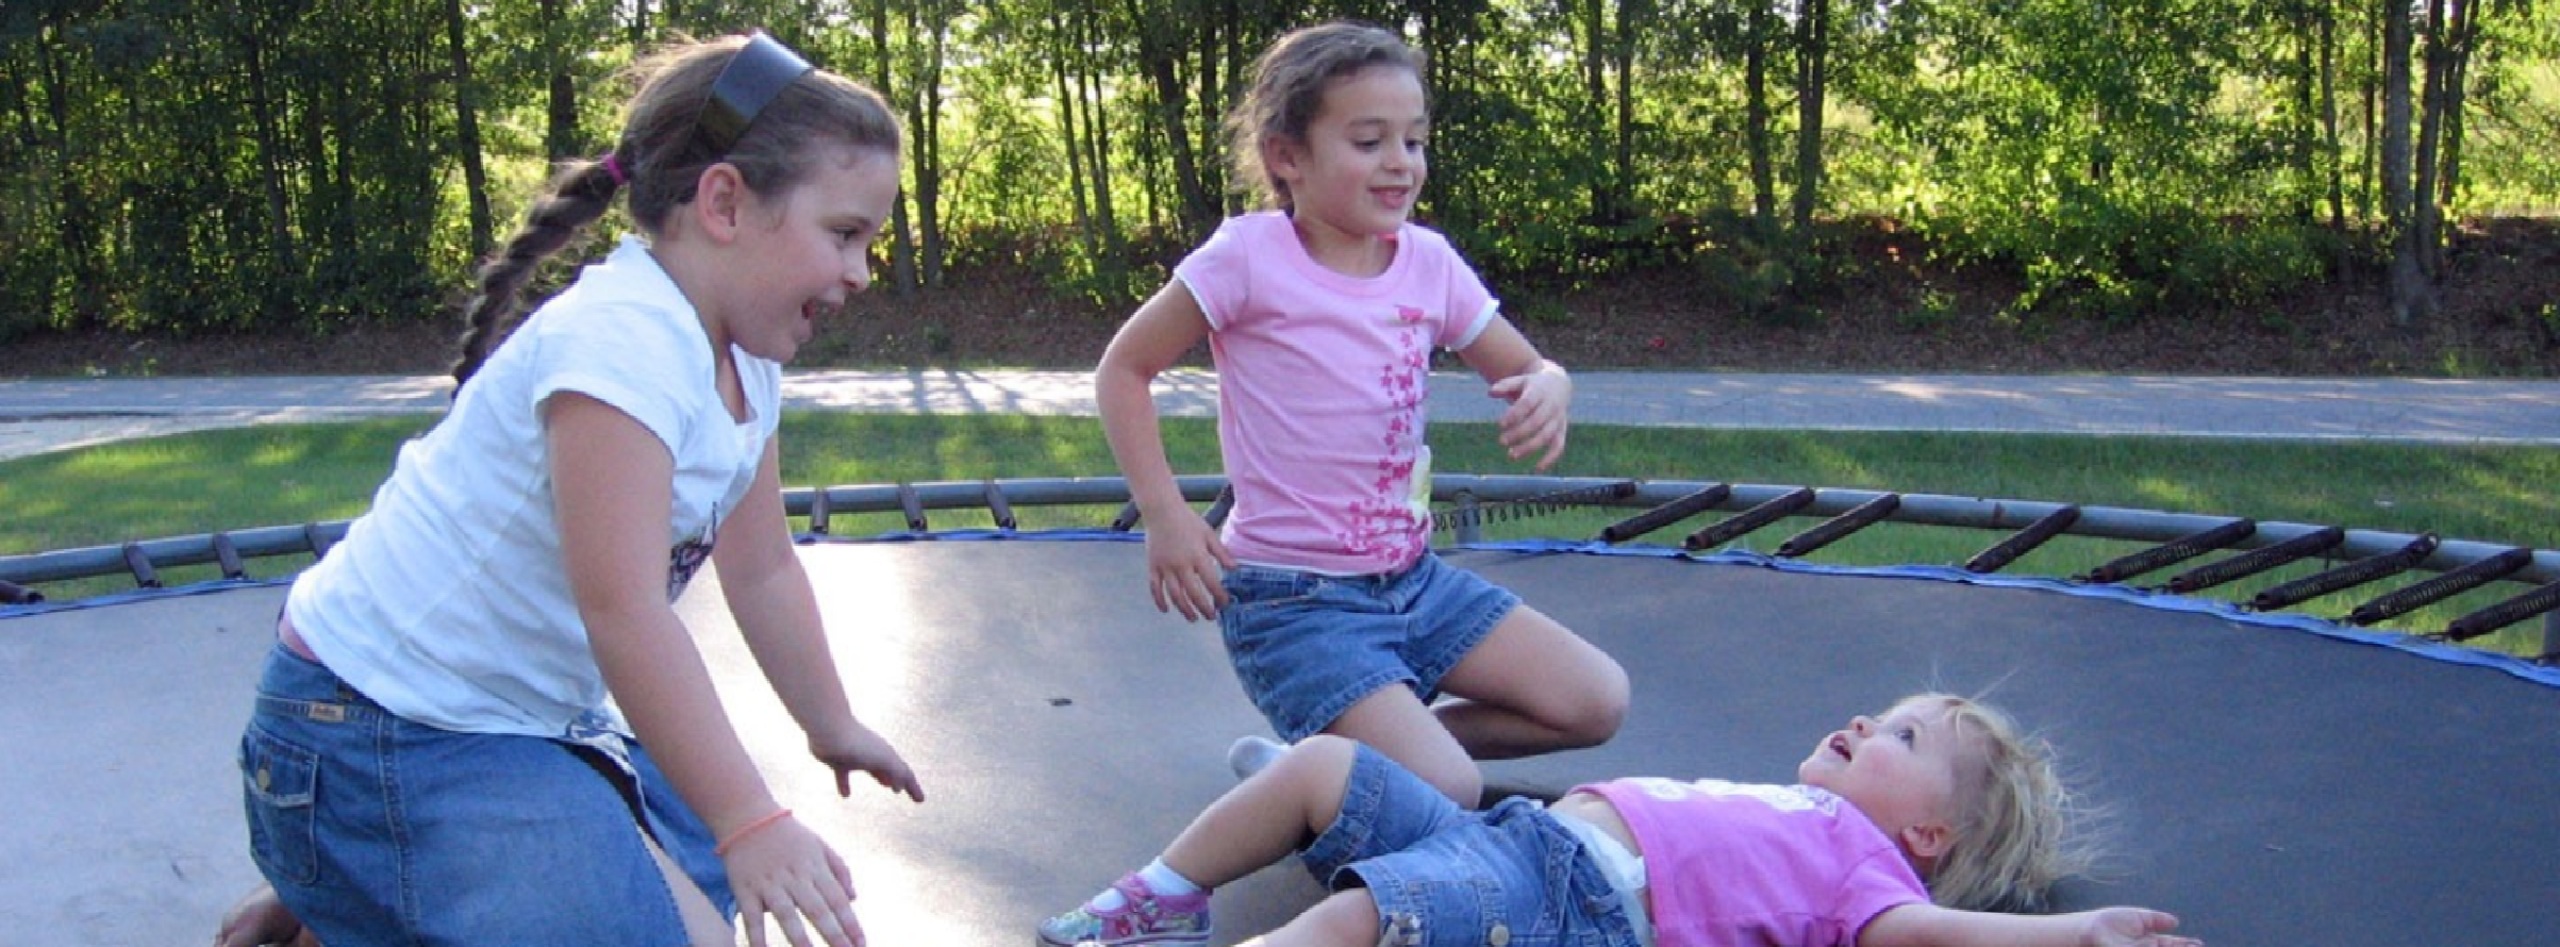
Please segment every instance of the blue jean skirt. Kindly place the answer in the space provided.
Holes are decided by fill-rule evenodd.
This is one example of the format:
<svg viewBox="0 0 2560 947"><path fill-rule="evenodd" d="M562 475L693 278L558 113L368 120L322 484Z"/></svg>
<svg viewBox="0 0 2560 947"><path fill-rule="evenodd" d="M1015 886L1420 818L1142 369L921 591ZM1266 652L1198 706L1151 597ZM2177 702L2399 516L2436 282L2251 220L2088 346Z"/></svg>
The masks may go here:
<svg viewBox="0 0 2560 947"><path fill-rule="evenodd" d="M1339 817L1302 854L1305 865L1329 890L1366 887L1380 910L1382 943L1404 947L1477 947L1497 943L1514 947L1636 947L1640 944L1618 892L1578 837L1536 802L1515 796L1481 812L1462 809L1434 787L1364 744L1358 746Z"/></svg>
<svg viewBox="0 0 2560 947"><path fill-rule="evenodd" d="M1222 580L1230 602L1219 614L1224 642L1239 683L1283 740L1293 743L1323 730L1360 700L1387 686L1403 683L1427 704L1439 694L1440 681L1521 602L1517 595L1427 552L1410 567L1397 573L1342 577L1249 564L1229 571Z"/></svg>
<svg viewBox="0 0 2560 947"><path fill-rule="evenodd" d="M688 809L638 743L604 733L576 740L448 731L403 719L363 696L325 667L278 645L269 656L239 754L252 856L283 902L330 947L378 944L569 944L683 945L688 942L678 906L640 834L645 829L725 915L735 904L708 828Z"/></svg>

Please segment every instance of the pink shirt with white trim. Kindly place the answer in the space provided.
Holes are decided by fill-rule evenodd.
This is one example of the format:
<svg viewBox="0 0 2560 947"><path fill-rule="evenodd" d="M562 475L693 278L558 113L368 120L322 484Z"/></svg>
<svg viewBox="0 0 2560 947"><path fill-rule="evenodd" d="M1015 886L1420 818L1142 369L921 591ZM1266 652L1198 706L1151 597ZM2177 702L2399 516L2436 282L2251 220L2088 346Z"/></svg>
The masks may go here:
<svg viewBox="0 0 2560 947"><path fill-rule="evenodd" d="M1644 862L1657 947L1739 947L1743 945L1852 945L1863 926L1889 908L1930 901L1924 884L1893 841L1844 798L1815 787L1633 778L1577 787L1609 799L1634 836Z"/></svg>
<svg viewBox="0 0 2560 947"><path fill-rule="evenodd" d="M1410 566L1426 549L1429 529L1425 402L1431 348L1463 349L1493 320L1499 304L1442 235L1409 222L1398 231L1393 261L1377 277L1355 277L1329 270L1311 258L1285 214L1264 212L1231 218L1174 270L1206 315L1219 385L1219 430L1226 473L1236 497L1221 537L1241 561L1333 574L1390 573Z"/></svg>

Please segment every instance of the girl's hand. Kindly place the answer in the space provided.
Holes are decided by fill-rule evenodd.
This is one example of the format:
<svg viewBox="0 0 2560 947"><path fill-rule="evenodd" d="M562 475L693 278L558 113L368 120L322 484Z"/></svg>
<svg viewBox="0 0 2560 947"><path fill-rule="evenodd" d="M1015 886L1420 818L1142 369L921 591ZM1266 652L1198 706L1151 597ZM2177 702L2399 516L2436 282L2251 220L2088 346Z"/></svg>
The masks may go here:
<svg viewBox="0 0 2560 947"><path fill-rule="evenodd" d="M769 916L793 947L811 947L813 931L817 942L836 947L860 947L866 942L851 903L855 896L848 867L817 835L793 817L785 816L775 823L753 829L731 841L723 859L737 903L739 918L753 947L766 947L766 920Z"/></svg>
<svg viewBox="0 0 2560 947"><path fill-rule="evenodd" d="M1206 519L1187 508L1163 519L1144 519L1151 597L1160 612L1178 611L1188 621L1212 620L1229 602L1222 580L1225 569L1234 568L1235 561Z"/></svg>
<svg viewBox="0 0 2560 947"><path fill-rule="evenodd" d="M1560 457L1566 446L1569 407L1574 389L1569 374L1551 362L1542 362L1537 369L1494 382L1488 390L1492 397L1512 402L1499 421L1499 440L1511 459L1517 460L1535 453L1540 454L1535 470L1546 472Z"/></svg>
<svg viewBox="0 0 2560 947"><path fill-rule="evenodd" d="M2089 925L2080 942L2091 947L2200 947L2201 942L2193 938L2170 935L2178 923L2177 918L2164 912L2135 907L2111 907L2085 913Z"/></svg>
<svg viewBox="0 0 2560 947"><path fill-rule="evenodd" d="M840 796L849 797L852 791L851 774L857 771L865 773L885 788L905 795L919 803L926 797L911 767L888 741L856 721L848 733L827 738L812 734L809 747L813 755L834 770Z"/></svg>

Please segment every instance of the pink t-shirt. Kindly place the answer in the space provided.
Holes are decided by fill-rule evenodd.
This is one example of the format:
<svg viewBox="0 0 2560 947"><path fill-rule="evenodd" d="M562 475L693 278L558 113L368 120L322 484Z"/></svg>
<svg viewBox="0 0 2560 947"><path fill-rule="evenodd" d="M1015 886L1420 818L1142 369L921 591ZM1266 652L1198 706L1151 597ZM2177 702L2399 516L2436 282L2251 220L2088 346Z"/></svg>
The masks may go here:
<svg viewBox="0 0 2560 947"><path fill-rule="evenodd" d="M1867 923L1890 907L1930 901L1927 890L1897 846L1861 812L1842 798L1816 787L1632 778L1578 787L1609 799L1632 832L1644 862L1657 947L1738 947L1742 945L1851 945Z"/></svg>
<svg viewBox="0 0 2560 947"><path fill-rule="evenodd" d="M1226 473L1236 498L1222 535L1228 549L1242 561L1334 574L1388 573L1410 566L1426 549L1428 455L1424 435L1429 353L1434 346L1456 349L1471 343L1495 315L1498 303L1441 234L1408 222L1397 232L1395 257L1382 274L1362 279L1326 269L1308 254L1287 217L1275 211L1232 217L1174 270L1206 314L1219 381L1219 430Z"/></svg>

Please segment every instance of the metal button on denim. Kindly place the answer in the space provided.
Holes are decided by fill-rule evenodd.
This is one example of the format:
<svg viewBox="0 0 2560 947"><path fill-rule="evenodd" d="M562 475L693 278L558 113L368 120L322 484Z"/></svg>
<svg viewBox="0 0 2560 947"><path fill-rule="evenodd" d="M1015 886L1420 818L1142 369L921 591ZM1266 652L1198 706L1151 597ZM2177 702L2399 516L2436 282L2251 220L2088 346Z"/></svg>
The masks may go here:
<svg viewBox="0 0 2560 947"><path fill-rule="evenodd" d="M1506 924L1497 922L1488 933L1487 940L1489 947L1506 947L1511 938L1511 934Z"/></svg>

